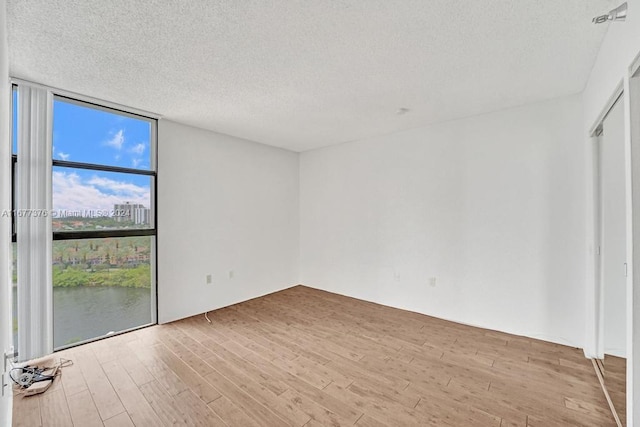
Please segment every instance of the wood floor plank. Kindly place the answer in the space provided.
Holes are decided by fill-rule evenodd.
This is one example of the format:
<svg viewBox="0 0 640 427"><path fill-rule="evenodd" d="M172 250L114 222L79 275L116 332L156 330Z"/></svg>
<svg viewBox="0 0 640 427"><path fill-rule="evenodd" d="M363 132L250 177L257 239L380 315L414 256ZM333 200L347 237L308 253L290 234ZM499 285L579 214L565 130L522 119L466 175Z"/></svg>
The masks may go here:
<svg viewBox="0 0 640 427"><path fill-rule="evenodd" d="M353 378L360 381L373 382L382 386L397 390L403 390L409 385L410 381L390 375L384 375L379 371L369 369L361 363L356 362L342 357L336 357L326 365L343 373L348 377Z"/></svg>
<svg viewBox="0 0 640 427"><path fill-rule="evenodd" d="M140 390L149 404L159 417L167 422L171 425L188 425L188 421L189 417L183 412L184 408L181 408L177 401L170 395L166 391L155 379L139 386Z"/></svg>
<svg viewBox="0 0 640 427"><path fill-rule="evenodd" d="M125 409L114 389L92 352L86 351L76 352L74 363L79 366L85 379L94 402L103 421L113 417L125 411Z"/></svg>
<svg viewBox="0 0 640 427"><path fill-rule="evenodd" d="M48 390L40 399L40 408L42 423L42 427L50 427L69 426L73 425L69 408L63 389L53 390L54 391Z"/></svg>
<svg viewBox="0 0 640 427"><path fill-rule="evenodd" d="M80 367L75 363L62 369L60 372L59 378L67 396L72 396L77 393L88 390L88 388ZM69 357L71 361L75 358L72 353L69 353L64 356Z"/></svg>
<svg viewBox="0 0 640 427"><path fill-rule="evenodd" d="M154 381L153 375L149 372L147 368L138 358L131 354L127 354L127 355L121 358L120 360L123 367L135 383L139 386L141 386L149 382Z"/></svg>
<svg viewBox="0 0 640 427"><path fill-rule="evenodd" d="M149 372L155 379L160 384L165 388L170 395L174 396L188 389L188 386L161 360L157 354L157 346L162 344L155 344L152 346L143 345L139 342L133 342L128 345L135 356L142 362Z"/></svg>
<svg viewBox="0 0 640 427"><path fill-rule="evenodd" d="M262 358L258 355L248 355L247 359L273 376L280 379L290 387L300 394L309 398L318 404L354 423L363 413L357 409L350 406L322 390L317 388L300 378L278 368L270 362Z"/></svg>
<svg viewBox="0 0 640 427"><path fill-rule="evenodd" d="M259 425L266 427L278 425L287 425L288 423L273 412L261 404L253 397L238 387L218 372L214 371L205 377L220 393L228 398L237 405Z"/></svg>
<svg viewBox="0 0 640 427"><path fill-rule="evenodd" d="M171 326L164 325L161 329L163 332L161 340L164 345L187 366L199 376L205 376L212 371L212 368L199 357L177 340L174 338L174 334L179 333L175 328L171 328Z"/></svg>
<svg viewBox="0 0 640 427"><path fill-rule="evenodd" d="M414 409L421 399L421 395L413 390L404 390L400 392L397 391L366 380L358 380L348 386L348 389L354 394L383 401L392 401L400 404L409 409Z"/></svg>
<svg viewBox="0 0 640 427"><path fill-rule="evenodd" d="M367 415L363 415L357 422L356 425L360 427L388 427L388 425L381 422Z"/></svg>
<svg viewBox="0 0 640 427"><path fill-rule="evenodd" d="M220 393L206 381L203 375L193 370L190 365L179 359L178 357L163 346L156 346L158 356L184 383L188 389L192 390L205 404L209 403L220 397ZM212 370L211 366L207 371L209 374Z"/></svg>
<svg viewBox="0 0 640 427"><path fill-rule="evenodd" d="M510 423L516 425L526 425L527 412L518 408L510 402L506 402L500 399L488 390L469 389L464 383L459 383L454 378L445 388L441 388L437 392L441 397L475 408L488 413L500 415L504 423ZM431 396L433 390L425 391L421 391L419 387L412 385L405 391L415 391L417 395Z"/></svg>
<svg viewBox="0 0 640 427"><path fill-rule="evenodd" d="M240 318L247 319L253 322L250 327L259 334L282 348L288 349L293 353L297 355L301 355L320 364L325 364L331 360L314 351L297 344L291 337L269 324L261 321L251 316L251 311L247 312L241 305L234 306L234 310Z"/></svg>
<svg viewBox="0 0 640 427"><path fill-rule="evenodd" d="M320 389L324 388L332 382L331 379L313 370L308 369L301 364L296 362L296 360L276 359L271 360L272 363L283 371L288 372L297 377Z"/></svg>
<svg viewBox="0 0 640 427"><path fill-rule="evenodd" d="M73 422L74 426L99 427L103 426L103 423L89 391L86 389L76 393L68 398L68 404L72 422Z"/></svg>
<svg viewBox="0 0 640 427"><path fill-rule="evenodd" d="M354 393L348 388L341 387L335 384L330 384L325 390L329 394L353 407L360 408L364 413L368 414L385 423L392 425L418 425L427 421L424 417L420 417L415 411L390 400L377 400L372 397Z"/></svg>
<svg viewBox="0 0 640 427"><path fill-rule="evenodd" d="M476 425L499 427L501 423L501 417L494 415L489 412L475 408L456 401L444 398L439 394L432 394L427 397L420 399L415 408L416 411L432 417L437 416L437 424L454 425Z"/></svg>
<svg viewBox="0 0 640 427"><path fill-rule="evenodd" d="M587 414L592 417L596 417L605 422L610 419L610 412L605 409L599 405L595 405L578 398L565 398L565 406L570 409Z"/></svg>
<svg viewBox="0 0 640 427"><path fill-rule="evenodd" d="M125 412L120 414L109 419L104 422L104 427L136 427L131 420L131 419L127 413Z"/></svg>
<svg viewBox="0 0 640 427"><path fill-rule="evenodd" d="M296 392L295 390L289 389L281 395L281 398L286 400L308 415L313 422L321 425L336 426L348 426L354 424L347 420L325 408L313 400Z"/></svg>
<svg viewBox="0 0 640 427"><path fill-rule="evenodd" d="M279 395L289 388L287 384L244 359L215 343L211 342L206 345L213 351L213 356L206 361L211 365L217 367L220 363L224 367L225 363L249 376L260 384L273 392L274 394Z"/></svg>
<svg viewBox="0 0 640 427"><path fill-rule="evenodd" d="M151 425L156 426L167 425L161 420L153 409L149 404L136 384L126 372L118 360L111 360L103 365L105 373L119 397L133 423L138 426Z"/></svg>
<svg viewBox="0 0 640 427"><path fill-rule="evenodd" d="M307 414L298 409L285 400L281 399L266 387L248 377L225 362L221 361L215 365L221 374L232 382L240 389L273 412L281 418L289 423L290 426L301 426L307 423L310 418Z"/></svg>
<svg viewBox="0 0 640 427"><path fill-rule="evenodd" d="M189 418L189 422L188 425L192 425L200 427L217 426L223 426L228 425L191 390L186 390L175 397L178 404L185 412Z"/></svg>
<svg viewBox="0 0 640 427"><path fill-rule="evenodd" d="M244 411L224 396L221 397L208 405L228 426L237 426L256 427L260 425Z"/></svg>
<svg viewBox="0 0 640 427"><path fill-rule="evenodd" d="M303 356L299 356L295 359L290 361L291 363L308 372L313 372L328 381L346 387L353 383L354 379L350 376L340 372L329 365L323 365L312 360L310 360Z"/></svg>
<svg viewBox="0 0 640 427"><path fill-rule="evenodd" d="M269 387L263 386L260 382L252 380L252 378L222 359L206 362L197 355L185 347L183 347L179 350L183 360L190 360L194 365L199 366L206 364L209 368L203 371L209 373L217 371L247 394L251 396L258 402L262 404L284 420L289 421L289 425L294 426L301 426L305 424L309 421L310 417L306 414L284 400L280 399L273 393ZM205 356L210 356L211 352L198 351L198 353ZM173 343L179 343L175 339Z"/></svg>

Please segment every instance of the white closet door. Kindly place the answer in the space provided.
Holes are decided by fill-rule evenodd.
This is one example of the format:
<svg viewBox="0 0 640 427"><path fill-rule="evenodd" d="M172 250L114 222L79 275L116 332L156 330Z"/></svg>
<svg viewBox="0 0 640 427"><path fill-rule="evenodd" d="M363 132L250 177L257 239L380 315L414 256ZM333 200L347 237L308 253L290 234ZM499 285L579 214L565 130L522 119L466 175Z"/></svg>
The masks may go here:
<svg viewBox="0 0 640 427"><path fill-rule="evenodd" d="M623 100L619 99L610 111L603 122L603 131L600 141L601 234L601 267L604 307L604 353L612 355L626 357L626 278L625 274L626 250L625 185L624 138L624 106Z"/></svg>

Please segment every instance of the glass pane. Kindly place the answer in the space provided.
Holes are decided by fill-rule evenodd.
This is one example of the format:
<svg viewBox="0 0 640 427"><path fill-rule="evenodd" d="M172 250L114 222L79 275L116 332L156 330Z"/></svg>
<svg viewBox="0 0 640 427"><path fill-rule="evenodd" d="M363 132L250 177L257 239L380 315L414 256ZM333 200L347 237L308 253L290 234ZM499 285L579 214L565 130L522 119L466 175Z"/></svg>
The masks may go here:
<svg viewBox="0 0 640 427"><path fill-rule="evenodd" d="M80 102L67 100L65 98L55 97L53 111L53 159L60 160L150 170L151 166L151 120L124 115L113 110L98 108Z"/></svg>
<svg viewBox="0 0 640 427"><path fill-rule="evenodd" d="M117 238L53 241L53 302L54 324L54 348L59 348L152 323L152 258L154 237L127 237Z"/></svg>
<svg viewBox="0 0 640 427"><path fill-rule="evenodd" d="M153 222L154 218L151 199L151 190L154 178L150 176L59 167L53 167L53 200L52 223L54 231L108 230L113 229L144 229L153 228Z"/></svg>

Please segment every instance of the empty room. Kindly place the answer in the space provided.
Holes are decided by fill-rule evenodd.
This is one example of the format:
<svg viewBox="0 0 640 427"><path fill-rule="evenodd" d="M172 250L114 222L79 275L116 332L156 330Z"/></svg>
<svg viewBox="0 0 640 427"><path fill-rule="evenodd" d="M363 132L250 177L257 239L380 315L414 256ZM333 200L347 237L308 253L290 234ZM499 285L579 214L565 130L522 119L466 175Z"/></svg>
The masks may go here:
<svg viewBox="0 0 640 427"><path fill-rule="evenodd" d="M3 353L0 426L305 426L640 426L640 285L640 258L634 254L640 227L640 0L482 0L474 2L434 0L188 0L0 0L0 347Z"/></svg>

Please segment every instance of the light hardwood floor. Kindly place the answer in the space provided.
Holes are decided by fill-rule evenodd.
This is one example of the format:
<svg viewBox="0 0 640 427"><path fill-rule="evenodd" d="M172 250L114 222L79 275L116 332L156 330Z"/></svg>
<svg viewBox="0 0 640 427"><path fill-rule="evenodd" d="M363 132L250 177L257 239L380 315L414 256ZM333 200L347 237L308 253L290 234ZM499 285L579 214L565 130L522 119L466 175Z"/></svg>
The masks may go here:
<svg viewBox="0 0 640 427"><path fill-rule="evenodd" d="M17 395L14 401L14 426L160 426L164 425L231 426L430 426L611 426L615 424L591 364L578 349L471 327L300 286L209 313L211 325L200 315L165 325L150 327L54 354L75 361L43 396L24 398Z"/></svg>
<svg viewBox="0 0 640 427"><path fill-rule="evenodd" d="M604 367L605 371L604 375L604 379L606 387L616 411L623 425L626 425L626 359L614 356L606 355L604 361Z"/></svg>

